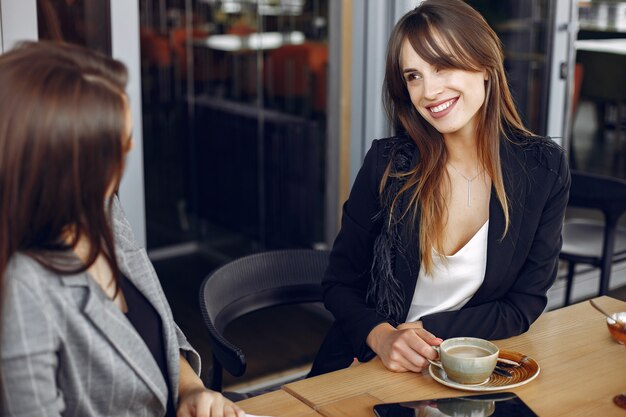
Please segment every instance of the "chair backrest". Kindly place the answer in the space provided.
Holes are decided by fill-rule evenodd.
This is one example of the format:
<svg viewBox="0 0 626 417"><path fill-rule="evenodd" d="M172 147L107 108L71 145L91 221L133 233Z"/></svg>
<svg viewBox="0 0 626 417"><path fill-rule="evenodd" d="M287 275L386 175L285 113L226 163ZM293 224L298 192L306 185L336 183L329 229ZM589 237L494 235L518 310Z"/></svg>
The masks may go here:
<svg viewBox="0 0 626 417"><path fill-rule="evenodd" d="M329 252L309 249L295 249L291 250L271 251L247 256L233 261L219 268L204 279L200 291L200 305L204 321L208 330L213 358L213 370L211 389L221 391L222 387L222 367L234 376L241 376L245 372L246 366L245 356L242 350L228 341L223 334L225 327L234 320L248 313L268 307L290 304L322 301L321 280L328 264Z"/></svg>
<svg viewBox="0 0 626 417"><path fill-rule="evenodd" d="M571 170L571 185L568 206L601 210L604 213L607 223L615 224L626 210L626 181L620 179Z"/></svg>

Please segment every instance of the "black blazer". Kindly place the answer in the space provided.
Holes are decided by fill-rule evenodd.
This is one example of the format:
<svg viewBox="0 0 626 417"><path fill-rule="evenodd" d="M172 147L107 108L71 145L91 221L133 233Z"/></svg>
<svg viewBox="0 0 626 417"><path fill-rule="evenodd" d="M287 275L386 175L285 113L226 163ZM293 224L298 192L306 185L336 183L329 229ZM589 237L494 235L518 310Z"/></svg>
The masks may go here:
<svg viewBox="0 0 626 417"><path fill-rule="evenodd" d="M549 139L539 138L515 137L501 140L501 161L506 193L509 200L510 226L503 240L505 222L504 214L493 188L490 199L487 261L484 282L461 310L437 313L425 316L421 319L425 328L438 337L472 336L488 339L501 339L524 333L543 311L547 303L546 293L555 280L561 243L561 230L569 192L570 174L563 150ZM374 140L343 209L342 225L331 252L329 265L323 281L325 305L336 319L314 363L312 375L347 366L355 357L364 362L375 356L366 343L366 337L375 326L383 322L396 323L378 313L373 305L366 303L366 292L370 282L374 241L381 231L381 221L375 216L381 209L378 188L392 149L409 141L405 136ZM416 240L409 242L405 236L402 242L406 255L394 257L394 273L403 288L405 319L411 303L419 271L419 254ZM412 167L419 159L417 148L413 143Z"/></svg>

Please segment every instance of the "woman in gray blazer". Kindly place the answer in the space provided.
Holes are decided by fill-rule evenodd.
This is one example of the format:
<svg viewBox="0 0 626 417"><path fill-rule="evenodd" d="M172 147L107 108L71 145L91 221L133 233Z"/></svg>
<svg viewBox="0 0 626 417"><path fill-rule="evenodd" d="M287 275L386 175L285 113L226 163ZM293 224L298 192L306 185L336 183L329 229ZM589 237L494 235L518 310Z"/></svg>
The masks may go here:
<svg viewBox="0 0 626 417"><path fill-rule="evenodd" d="M3 296L0 348L2 396L2 416L214 416L244 416L243 411L218 393L206 389L198 377L200 359L175 323L158 279L145 251L137 244L115 194L123 172L125 155L132 148L131 119L125 93L126 71L122 63L78 47L46 43L28 43L0 56L0 228L0 280Z"/></svg>

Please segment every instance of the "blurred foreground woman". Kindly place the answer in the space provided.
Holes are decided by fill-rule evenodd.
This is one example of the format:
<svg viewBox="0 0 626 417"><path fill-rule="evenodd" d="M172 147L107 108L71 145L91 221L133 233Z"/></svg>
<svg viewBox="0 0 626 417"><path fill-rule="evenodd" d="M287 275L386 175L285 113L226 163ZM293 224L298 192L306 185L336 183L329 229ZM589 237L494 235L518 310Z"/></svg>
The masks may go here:
<svg viewBox="0 0 626 417"><path fill-rule="evenodd" d="M124 90L127 74L122 63L79 47L42 42L26 43L0 57L0 245L0 276L3 292L0 350L2 383L2 416L176 416L244 416L243 412L219 394L206 389L197 375L201 360L175 323L158 279L145 251L137 244L115 194L123 174L125 155L133 147L131 115Z"/></svg>

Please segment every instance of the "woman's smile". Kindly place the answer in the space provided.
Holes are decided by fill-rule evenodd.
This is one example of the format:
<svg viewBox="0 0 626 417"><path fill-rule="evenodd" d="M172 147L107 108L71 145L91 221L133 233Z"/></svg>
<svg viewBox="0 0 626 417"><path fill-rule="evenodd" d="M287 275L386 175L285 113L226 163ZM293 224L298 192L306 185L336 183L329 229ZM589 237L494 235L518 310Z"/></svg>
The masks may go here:
<svg viewBox="0 0 626 417"><path fill-rule="evenodd" d="M451 112L454 108L457 102L459 97L454 98L443 101L430 105L425 106L431 113L432 117L436 118L436 119L444 117Z"/></svg>

